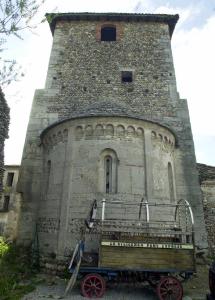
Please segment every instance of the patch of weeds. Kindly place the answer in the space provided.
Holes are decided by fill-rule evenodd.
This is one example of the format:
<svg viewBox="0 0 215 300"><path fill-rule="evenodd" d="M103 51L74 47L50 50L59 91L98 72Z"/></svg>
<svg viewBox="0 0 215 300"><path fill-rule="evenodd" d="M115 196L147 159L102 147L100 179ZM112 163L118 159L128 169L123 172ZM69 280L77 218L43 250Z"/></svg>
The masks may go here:
<svg viewBox="0 0 215 300"><path fill-rule="evenodd" d="M0 260L2 256L3 258L3 255L7 252L9 248L8 244L4 241L3 237L0 236Z"/></svg>
<svg viewBox="0 0 215 300"><path fill-rule="evenodd" d="M26 249L22 247L18 247L13 244L9 244L4 241L2 237L0 237L0 275L1 273L0 280L0 300L21 300L22 296L34 290L35 287L33 283L32 279L34 275L33 271L31 268L30 256L30 252Z"/></svg>
<svg viewBox="0 0 215 300"><path fill-rule="evenodd" d="M211 262L215 261L215 255L209 255L208 258L210 261Z"/></svg>

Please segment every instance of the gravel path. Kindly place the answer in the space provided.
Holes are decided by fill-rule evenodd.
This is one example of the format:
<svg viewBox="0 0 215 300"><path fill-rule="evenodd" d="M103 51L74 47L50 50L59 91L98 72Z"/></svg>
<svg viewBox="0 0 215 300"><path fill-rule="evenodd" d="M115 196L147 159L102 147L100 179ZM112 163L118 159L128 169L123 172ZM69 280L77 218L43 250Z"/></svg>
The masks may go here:
<svg viewBox="0 0 215 300"><path fill-rule="evenodd" d="M103 296L102 300L144 300L142 299L149 300L157 300L157 297L154 291L149 287L137 287L130 285L121 284L117 286L111 285L113 286L108 286L104 296ZM87 299L80 295L80 291L77 287L64 298L62 296L64 292L66 284L64 280L59 279L51 285L46 283L38 285L35 291L25 296L24 296L22 300L31 300L54 299L63 299L67 300L69 299L76 300L80 300Z"/></svg>
<svg viewBox="0 0 215 300"><path fill-rule="evenodd" d="M72 291L64 298L62 296L64 293L68 280L61 279L58 277L50 277L47 275L43 275L39 274L37 280L43 283L38 284L35 290L22 298L22 300L35 300L52 299L79 300L88 299L80 296L80 290L78 286ZM101 300L156 300L159 299L153 289L149 286L141 286L139 285L135 286L131 284L108 284L105 294ZM194 277L183 284L184 290L184 295L183 300L205 300L208 292L208 271L209 265L202 264L197 267L198 272Z"/></svg>

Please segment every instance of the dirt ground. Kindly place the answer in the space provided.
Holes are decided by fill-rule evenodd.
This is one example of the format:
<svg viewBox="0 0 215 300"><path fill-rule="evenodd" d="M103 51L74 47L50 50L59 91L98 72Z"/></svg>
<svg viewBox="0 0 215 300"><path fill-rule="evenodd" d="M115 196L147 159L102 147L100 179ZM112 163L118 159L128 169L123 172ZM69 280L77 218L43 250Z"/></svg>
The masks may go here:
<svg viewBox="0 0 215 300"><path fill-rule="evenodd" d="M56 277L51 277L47 275L42 275L42 274L38 276L44 281L39 284L35 290L31 293L25 296L24 296L22 300L32 300L55 299L66 299L81 300L85 299L80 294L79 285L76 286L73 291L69 292L65 298L62 297L67 283L67 280ZM119 284L117 285L109 284L105 294L103 300L144 300L158 300L156 294L152 288L148 286L144 286L128 284ZM183 283L184 291L184 295L183 300L205 300L207 292L209 292L208 285L208 273L209 265L202 262L197 265L197 273L193 275L192 279L190 279L186 282Z"/></svg>
<svg viewBox="0 0 215 300"><path fill-rule="evenodd" d="M209 264L203 263L199 264L197 264L197 273L193 275L192 279L187 281L183 283L184 292L184 296L185 295L189 297L193 300L199 300L206 299L206 294L209 292L208 279Z"/></svg>

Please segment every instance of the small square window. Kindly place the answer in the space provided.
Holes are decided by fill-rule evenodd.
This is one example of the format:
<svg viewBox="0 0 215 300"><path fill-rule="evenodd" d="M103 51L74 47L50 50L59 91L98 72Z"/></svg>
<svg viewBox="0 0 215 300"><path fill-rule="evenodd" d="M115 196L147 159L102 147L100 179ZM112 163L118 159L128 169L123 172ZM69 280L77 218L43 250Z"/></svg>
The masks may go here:
<svg viewBox="0 0 215 300"><path fill-rule="evenodd" d="M106 26L102 28L101 29L101 41L116 41L116 27L113 26L109 27L111 26Z"/></svg>
<svg viewBox="0 0 215 300"><path fill-rule="evenodd" d="M126 83L127 82L128 83L133 81L133 75L132 71L122 71L121 74L121 81Z"/></svg>

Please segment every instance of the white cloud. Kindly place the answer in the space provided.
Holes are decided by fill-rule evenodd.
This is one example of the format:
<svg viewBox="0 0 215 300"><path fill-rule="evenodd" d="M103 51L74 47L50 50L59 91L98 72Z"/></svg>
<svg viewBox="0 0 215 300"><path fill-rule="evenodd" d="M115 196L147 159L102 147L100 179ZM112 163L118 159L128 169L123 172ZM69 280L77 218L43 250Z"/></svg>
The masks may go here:
<svg viewBox="0 0 215 300"><path fill-rule="evenodd" d="M44 88L45 81L51 47L52 39L50 31L47 24L43 24L37 30L37 35L31 38L28 43L24 43L22 48L23 54L16 59L23 68L25 76L20 82L14 83L8 86L5 91L6 95L6 98L11 109L10 114L10 123L9 140L6 140L5 147L5 162L8 164L15 164L20 163L22 150L24 144L27 126L33 98L35 90L40 88Z"/></svg>
<svg viewBox="0 0 215 300"><path fill-rule="evenodd" d="M161 14L179 14L180 17L177 25L177 29L181 28L185 23L187 21L195 18L200 12L200 7L198 6L189 5L185 8L179 7L174 7L167 4L168 5L157 7L154 11L154 13Z"/></svg>
<svg viewBox="0 0 215 300"><path fill-rule="evenodd" d="M182 97L188 99L193 130L195 134L202 133L206 135L211 135L215 133L215 123L212 121L214 113L215 105L214 98L215 100L214 79L215 61L214 57L215 49L215 40L211 37L215 36L215 17L211 17L207 22L203 28L194 28L188 31L184 30L179 30L173 39L173 47L175 62L175 66L179 91Z"/></svg>
<svg viewBox="0 0 215 300"><path fill-rule="evenodd" d="M177 31L173 37L173 49L177 81L178 89L182 98L187 98L188 102L191 121L196 150L197 161L210 164L215 165L215 158L214 154L215 146L215 124L214 120L215 102L214 76L215 64L214 54L215 52L215 41L212 36L215 36L215 17L210 17L202 28L195 27L189 30L181 28Z"/></svg>
<svg viewBox="0 0 215 300"><path fill-rule="evenodd" d="M132 12L134 4L134 1L126 0L117 0L119 1L111 0L107 1L97 0L90 0L92 1L84 0L75 1L73 0L66 0L62 1L56 0L48 0L45 9L48 10L52 9L53 7L57 7L57 11L64 12L115 12L113 11L120 12Z"/></svg>
<svg viewBox="0 0 215 300"><path fill-rule="evenodd" d="M137 1L134 7L133 12L138 13L152 13L153 11L153 2L150 0L141 0L143 1L139 0L141 1Z"/></svg>

